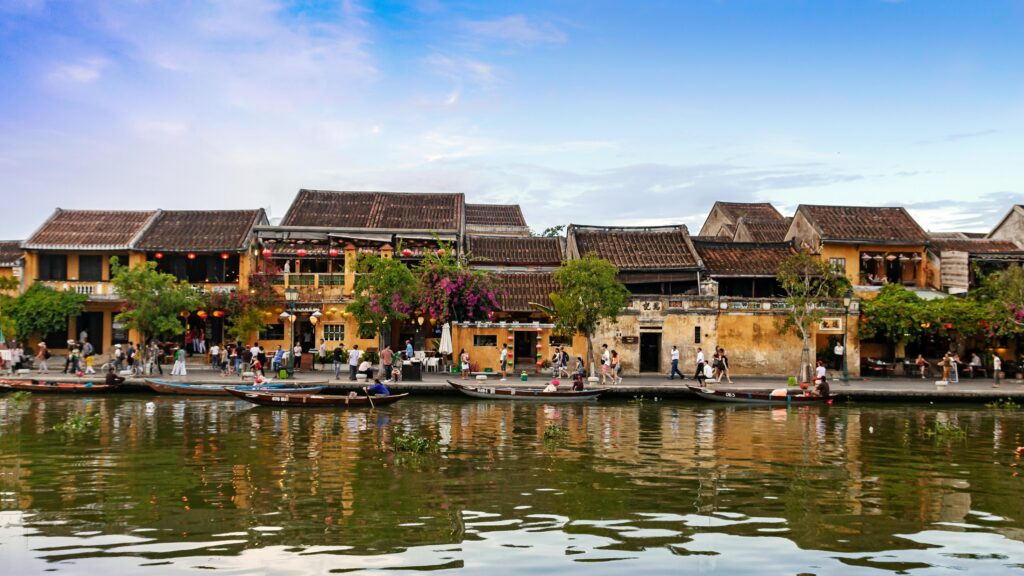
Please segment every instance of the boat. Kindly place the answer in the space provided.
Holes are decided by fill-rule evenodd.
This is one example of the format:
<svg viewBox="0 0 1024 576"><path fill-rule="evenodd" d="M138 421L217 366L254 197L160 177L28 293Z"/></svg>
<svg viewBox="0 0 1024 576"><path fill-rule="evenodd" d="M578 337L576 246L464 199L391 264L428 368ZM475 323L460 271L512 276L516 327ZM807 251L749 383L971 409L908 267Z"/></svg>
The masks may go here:
<svg viewBox="0 0 1024 576"><path fill-rule="evenodd" d="M687 385L688 389L704 399L723 402L770 405L810 405L824 403L831 397L809 395L805 395L802 390L782 388L774 389L724 389L708 388L691 385Z"/></svg>
<svg viewBox="0 0 1024 576"><path fill-rule="evenodd" d="M285 389L281 389L265 391L247 391L230 388L226 391L236 397L259 405L268 406L303 407L364 407L368 406L377 407L392 404L408 396L408 393L384 396L378 395L371 397L364 395L335 395L329 396L314 394L297 394Z"/></svg>
<svg viewBox="0 0 1024 576"><path fill-rule="evenodd" d="M189 384L156 379L145 379L146 384L154 391L163 394L221 396L230 396L226 389L234 386L217 384ZM293 393L314 393L322 391L323 386L292 387L282 384L272 384L263 386L263 389L278 390L287 390ZM255 386L236 386L243 389L251 388L255 390Z"/></svg>
<svg viewBox="0 0 1024 576"><path fill-rule="evenodd" d="M34 393L46 393L65 394L84 393L88 394L108 392L118 387L102 383L94 383L90 381L80 382L52 382L36 380L20 380L2 379L0 383L0 391L26 391Z"/></svg>
<svg viewBox="0 0 1024 576"><path fill-rule="evenodd" d="M476 385L461 384L447 380L448 384L465 395L476 398L544 402L568 402L596 400L599 396L608 391L608 388L593 389L580 391L569 390L553 392L546 392L541 388L531 387Z"/></svg>

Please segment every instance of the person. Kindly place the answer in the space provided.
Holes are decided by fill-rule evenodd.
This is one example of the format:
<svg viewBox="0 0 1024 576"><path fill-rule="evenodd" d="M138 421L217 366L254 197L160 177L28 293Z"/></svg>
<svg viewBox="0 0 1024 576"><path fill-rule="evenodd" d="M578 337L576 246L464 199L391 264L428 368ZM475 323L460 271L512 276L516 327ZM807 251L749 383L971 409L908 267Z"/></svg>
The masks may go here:
<svg viewBox="0 0 1024 576"><path fill-rule="evenodd" d="M154 366L159 373L159 374L163 375L161 364L160 362L161 358L161 350L159 344L156 340L152 340L148 350L148 364L146 372L152 375Z"/></svg>
<svg viewBox="0 0 1024 576"><path fill-rule="evenodd" d="M227 345L227 369L228 375L236 375L238 368L238 346L234 342Z"/></svg>
<svg viewBox="0 0 1024 576"><path fill-rule="evenodd" d="M959 356L956 352L951 355L951 369L952 383L959 383L958 374L958 366L960 362Z"/></svg>
<svg viewBox="0 0 1024 576"><path fill-rule="evenodd" d="M352 381L356 380L356 375L362 353L359 349L358 345L354 345L352 349L349 352L349 356L348 360L350 375L349 379Z"/></svg>
<svg viewBox="0 0 1024 576"><path fill-rule="evenodd" d="M604 385L609 377L609 374L611 366L611 356L607 346L607 344L602 344L601 363L601 384Z"/></svg>
<svg viewBox="0 0 1024 576"><path fill-rule="evenodd" d="M373 377L376 370L372 365L373 364L364 358L358 366L357 370L357 374L364 374L368 379Z"/></svg>
<svg viewBox="0 0 1024 576"><path fill-rule="evenodd" d="M294 368L297 372L300 367L303 353L303 349L300 342L296 341L295 345L292 351L293 355L294 363Z"/></svg>
<svg viewBox="0 0 1024 576"><path fill-rule="evenodd" d="M834 348L834 354L836 366L836 370L841 370L845 349L843 345L840 341L836 341L838 342Z"/></svg>
<svg viewBox="0 0 1024 576"><path fill-rule="evenodd" d="M577 356L577 362L573 377L573 390L580 391L584 390L585 368L582 356Z"/></svg>
<svg viewBox="0 0 1024 576"><path fill-rule="evenodd" d="M318 357L320 364L320 370L323 370L325 363L327 359L327 347L325 339L321 337L320 345L318 349Z"/></svg>
<svg viewBox="0 0 1024 576"><path fill-rule="evenodd" d="M381 377L387 380L391 378L392 374L392 367L394 359L394 352L388 344L380 354L380 358L382 366Z"/></svg>
<svg viewBox="0 0 1024 576"><path fill-rule="evenodd" d="M978 373L983 366L981 359L976 352L973 352L969 364L969 370L972 378L976 377L977 371Z"/></svg>
<svg viewBox="0 0 1024 576"><path fill-rule="evenodd" d="M812 390L812 394L819 397L823 397L827 398L830 394L830 390L828 382L825 378L820 378L822 379L818 380Z"/></svg>
<svg viewBox="0 0 1024 576"><path fill-rule="evenodd" d="M461 376L463 379L467 378L470 374L470 360L468 352L463 348L460 352L460 360Z"/></svg>
<svg viewBox="0 0 1024 576"><path fill-rule="evenodd" d="M703 378L704 372L705 357L702 348L698 347L696 357L696 367L695 378L699 379ZM703 386L703 380L701 380L701 386Z"/></svg>
<svg viewBox="0 0 1024 576"><path fill-rule="evenodd" d="M200 328L198 332L197 347L196 352L200 354L205 354L207 350L206 351L205 328Z"/></svg>
<svg viewBox="0 0 1024 576"><path fill-rule="evenodd" d="M546 393L557 392L558 390L557 380L551 380L542 391Z"/></svg>
<svg viewBox="0 0 1024 576"><path fill-rule="evenodd" d="M946 352L943 357L941 361L943 372L943 381L948 382L950 377L951 360L951 356L949 352Z"/></svg>
<svg viewBox="0 0 1024 576"><path fill-rule="evenodd" d="M174 364L171 373L172 376L185 376L187 373L185 363L185 349L175 345L174 350Z"/></svg>
<svg viewBox="0 0 1024 576"><path fill-rule="evenodd" d="M263 371L263 364L260 359L259 355L253 355L250 364L251 370L255 379L262 380L266 377Z"/></svg>
<svg viewBox="0 0 1024 576"><path fill-rule="evenodd" d="M81 355L83 358L87 358L95 354L95 348L90 342L86 341L81 346Z"/></svg>
<svg viewBox="0 0 1024 576"><path fill-rule="evenodd" d="M729 362L724 348L719 348L719 360L721 368L719 373L718 380L720 382L723 376L726 378L728 383L732 384L731 377L729 374Z"/></svg>
<svg viewBox="0 0 1024 576"><path fill-rule="evenodd" d="M221 350L218 344L214 343L210 348L210 361L212 369L218 369L220 362L220 352Z"/></svg>
<svg viewBox="0 0 1024 576"><path fill-rule="evenodd" d="M711 363L712 369L713 377L716 381L720 381L721 377L721 364L719 352L717 347L716 347L713 354Z"/></svg>
<svg viewBox="0 0 1024 576"><path fill-rule="evenodd" d="M39 374L48 373L48 367L46 362L50 357L50 353L45 343L40 343L38 352L36 357L39 362Z"/></svg>
<svg viewBox="0 0 1024 576"><path fill-rule="evenodd" d="M122 370L124 359L124 355L121 344L115 344L115 348L113 354L113 364L115 369L119 372Z"/></svg>
<svg viewBox="0 0 1024 576"><path fill-rule="evenodd" d="M502 348L499 355L499 363L500 367L501 381L505 381L506 379L508 363L508 358L509 352L507 343L503 343Z"/></svg>
<svg viewBox="0 0 1024 576"><path fill-rule="evenodd" d="M368 388L364 387L364 391L369 395L390 396L390 391L379 379L374 379L374 385Z"/></svg>
<svg viewBox="0 0 1024 576"><path fill-rule="evenodd" d="M411 361L414 357L414 348L411 339L406 339L406 345L405 349L406 359Z"/></svg>
<svg viewBox="0 0 1024 576"><path fill-rule="evenodd" d="M85 366L84 374L94 374L96 373L94 368L95 354L91 354L84 357L84 362ZM76 364L82 363L83 359L79 359L75 360Z"/></svg>
<svg viewBox="0 0 1024 576"><path fill-rule="evenodd" d="M994 354L993 357L993 374L994 380L993 387L999 387L1000 383L1001 373L1001 359L999 356Z"/></svg>
<svg viewBox="0 0 1024 576"><path fill-rule="evenodd" d="M134 374L135 370L136 350L133 342L129 342L128 347L126 353L126 362L127 368L130 372Z"/></svg>
<svg viewBox="0 0 1024 576"><path fill-rule="evenodd" d="M275 351L271 361L271 369L274 374L279 370L280 370L284 361L284 352L281 346L282 345L278 345Z"/></svg>
<svg viewBox="0 0 1024 576"><path fill-rule="evenodd" d="M343 362L343 350L340 343L332 352L333 367L334 371L334 376L336 380L340 379L340 375L341 369Z"/></svg>
<svg viewBox="0 0 1024 576"><path fill-rule="evenodd" d="M398 382L402 380L402 367L403 365L401 360L392 364L391 381L394 382Z"/></svg>
<svg viewBox="0 0 1024 576"><path fill-rule="evenodd" d="M81 363L82 360L81 355L81 351L78 346L74 346L70 352L71 360L72 372L76 374L81 375L82 374Z"/></svg>
<svg viewBox="0 0 1024 576"><path fill-rule="evenodd" d="M826 369L823 360L817 360L817 366L815 372L815 376L814 383L818 385L826 382Z"/></svg>
<svg viewBox="0 0 1024 576"><path fill-rule="evenodd" d="M612 350L611 353L610 363L611 367L613 383L620 384L622 383L621 372L622 367L617 350Z"/></svg>
<svg viewBox="0 0 1024 576"><path fill-rule="evenodd" d="M926 379L926 371L928 366L928 362L925 359L922 354L918 354L915 363L918 367L921 379Z"/></svg>
<svg viewBox="0 0 1024 576"><path fill-rule="evenodd" d="M125 382L125 378L116 374L114 366L110 366L107 371L105 378L105 384L110 385L119 385Z"/></svg>
<svg viewBox="0 0 1024 576"><path fill-rule="evenodd" d="M679 369L680 352L674 344L671 350L671 367L669 380L674 380L675 375L678 374L681 380L686 379Z"/></svg>
<svg viewBox="0 0 1024 576"><path fill-rule="evenodd" d="M228 352L226 347L222 346L219 353L219 367L223 376L228 376L229 374Z"/></svg>
<svg viewBox="0 0 1024 576"><path fill-rule="evenodd" d="M80 331L79 338L79 342L80 342L84 345L88 340L88 331L84 329Z"/></svg>

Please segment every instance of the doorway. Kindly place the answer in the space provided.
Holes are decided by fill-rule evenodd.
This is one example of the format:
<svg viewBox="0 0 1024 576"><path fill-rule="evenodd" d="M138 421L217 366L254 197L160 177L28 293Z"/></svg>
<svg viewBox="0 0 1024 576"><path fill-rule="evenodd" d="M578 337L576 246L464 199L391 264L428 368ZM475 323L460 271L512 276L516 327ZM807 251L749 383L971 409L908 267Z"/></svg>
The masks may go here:
<svg viewBox="0 0 1024 576"><path fill-rule="evenodd" d="M307 353L316 348L315 341L315 331L312 323L307 319L297 319L295 323L295 334L294 339L300 343L303 353ZM293 347L295 343L289 343L289 347Z"/></svg>
<svg viewBox="0 0 1024 576"><path fill-rule="evenodd" d="M104 331L103 323L104 317L104 312L84 312L77 317L74 338L80 338L84 331L89 341L92 345L96 354L103 353Z"/></svg>
<svg viewBox="0 0 1024 576"><path fill-rule="evenodd" d="M660 360L661 340L662 334L659 332L642 333L640 335L640 364L639 368L640 372L661 372Z"/></svg>
<svg viewBox="0 0 1024 576"><path fill-rule="evenodd" d="M536 354L537 332L531 331L514 331L514 345L513 350L514 360L513 369L517 369L521 368L525 369L536 365Z"/></svg>

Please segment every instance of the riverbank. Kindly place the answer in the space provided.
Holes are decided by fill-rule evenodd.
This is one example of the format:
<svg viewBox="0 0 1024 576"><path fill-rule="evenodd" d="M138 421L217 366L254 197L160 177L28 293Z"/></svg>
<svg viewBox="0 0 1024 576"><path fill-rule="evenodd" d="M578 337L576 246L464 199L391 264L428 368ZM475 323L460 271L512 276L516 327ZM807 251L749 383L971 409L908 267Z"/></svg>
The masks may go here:
<svg viewBox="0 0 1024 576"><path fill-rule="evenodd" d="M946 402L990 402L996 399L1011 399L1024 404L1024 380L1003 380L999 388L993 387L994 381L986 378L966 379L940 387L930 380L903 378L876 379L870 378L855 378L846 383L832 381L831 390L837 401ZM698 399L686 386L694 384L695 380L671 380L659 375L625 376L621 384L611 385L606 397L631 398L641 396L652 398ZM418 395L454 395L459 393L446 384L447 379L459 380L457 375L428 373L423 375L423 381L390 383L389 387L396 393L407 392ZM347 373L339 380L334 379L332 371L303 371L287 382L297 385L323 385L341 392L356 389L360 386L347 379ZM252 382L235 377L225 377L210 369L193 369L186 377L155 376L177 382L195 384L219 384L228 385ZM711 387L745 389L786 388L786 378L775 377L736 376L731 383L709 383ZM511 378L502 383L496 376L489 378L488 383L494 385L523 386L538 386L548 382L544 376L531 375L526 382ZM44 375L33 374L21 375L17 379L36 379L44 381L90 381L52 372ZM129 378L124 385L129 391L150 392L142 378Z"/></svg>

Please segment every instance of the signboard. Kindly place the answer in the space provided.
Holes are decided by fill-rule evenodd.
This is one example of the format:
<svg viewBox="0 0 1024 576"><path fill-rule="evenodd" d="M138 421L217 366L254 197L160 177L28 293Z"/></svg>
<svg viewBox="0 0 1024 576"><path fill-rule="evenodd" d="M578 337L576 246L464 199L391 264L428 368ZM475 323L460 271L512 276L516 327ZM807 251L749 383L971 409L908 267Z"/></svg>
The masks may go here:
<svg viewBox="0 0 1024 576"><path fill-rule="evenodd" d="M638 344L640 339L636 336L624 336L620 339L623 344Z"/></svg>
<svg viewBox="0 0 1024 576"><path fill-rule="evenodd" d="M817 329L818 332L831 333L839 333L843 332L843 318L839 317L829 317L827 318L823 318L819 321Z"/></svg>

